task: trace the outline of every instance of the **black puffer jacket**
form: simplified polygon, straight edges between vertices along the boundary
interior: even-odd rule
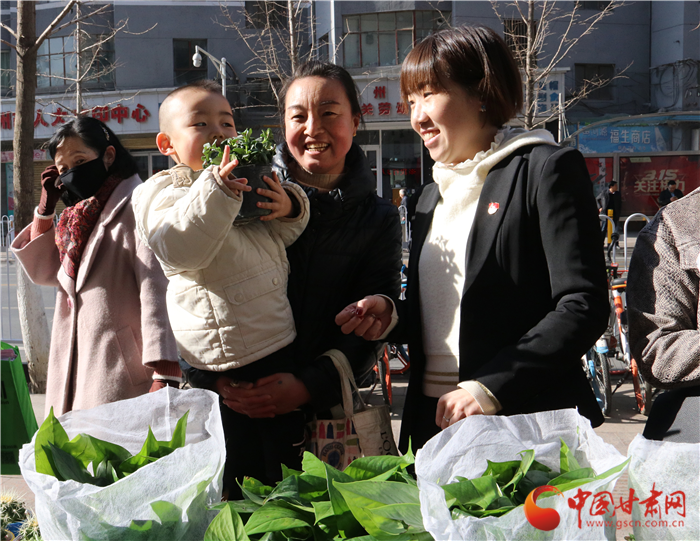
[[[297,338],[292,345],[296,367],[295,374],[304,382],[312,397],[311,407],[316,411],[328,409],[341,401],[339,381],[336,369],[328,357],[323,357],[324,352],[334,348],[342,351],[350,361],[356,376],[366,373],[376,361],[376,343],[368,342],[353,335],[344,335],[334,321],[335,315],[349,304],[371,294],[384,294],[396,299],[400,290],[401,232],[397,206],[374,195],[375,179],[361,148],[354,143],[346,158],[346,172],[336,189],[328,193],[320,193],[316,188],[303,187],[310,201],[311,215],[306,231],[287,249],[291,270],[288,286],[288,293],[295,319]],[[280,180],[295,182],[287,166],[293,160],[285,144],[279,145],[272,165]]]

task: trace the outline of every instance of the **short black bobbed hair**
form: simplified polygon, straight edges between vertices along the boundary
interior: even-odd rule
[[[523,104],[522,78],[516,62],[510,50],[502,38],[492,29],[481,26],[460,26],[441,30],[429,35],[413,48],[406,57],[401,68],[400,87],[402,99],[406,102],[409,95],[421,91],[427,86],[444,89],[448,81],[459,85],[484,104],[486,122],[500,128],[521,111]]]
[[[111,129],[98,119],[84,115],[80,115],[60,127],[54,134],[46,145],[52,160],[54,160],[59,145],[65,140],[71,137],[78,137],[85,145],[94,150],[101,156],[109,146],[113,146],[116,152],[114,161],[108,171],[108,175],[117,175],[122,178],[127,178],[138,173],[138,166],[132,155],[125,149]]]
[[[290,77],[285,80],[279,94],[279,112],[283,127],[284,123],[286,104],[286,96],[293,83],[300,79],[311,77],[318,77],[337,81],[341,84],[350,103],[353,116],[358,115],[363,123],[361,107],[359,100],[359,91],[351,75],[343,68],[339,66],[328,62],[314,61],[309,61],[299,66]]]

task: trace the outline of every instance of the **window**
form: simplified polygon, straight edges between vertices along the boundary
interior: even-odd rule
[[[140,178],[144,181],[159,172],[174,166],[174,162],[170,157],[162,155],[158,152],[132,152],[132,155],[137,165]]]
[[[180,86],[207,78],[209,60],[202,54],[202,62],[200,67],[193,67],[192,58],[195,53],[195,45],[206,50],[207,40],[183,39],[173,39],[174,86]]]
[[[7,93],[10,89],[13,83],[12,78],[12,73],[10,70],[10,50],[2,50],[0,56],[0,69],[1,67],[0,86],[3,94]]]
[[[347,68],[397,65],[402,63],[407,54],[415,44],[432,32],[446,26],[450,13],[441,13],[434,11],[400,11],[343,16],[343,21],[345,32],[343,43],[344,55],[344,64]]]
[[[317,60],[324,62],[328,62],[330,58],[330,49],[329,34],[327,33],[318,40],[317,45]]]
[[[611,2],[609,1],[603,1],[579,1],[577,6],[581,9],[586,10],[594,10],[601,11],[607,8]]]
[[[520,66],[525,66],[526,62],[527,38],[527,25],[525,21],[521,19],[504,19],[504,38],[506,43],[512,52],[516,60]]]
[[[288,28],[287,7],[287,2],[279,1],[245,1],[246,19],[246,27],[255,29],[276,28]]]
[[[38,88],[55,87],[62,87],[72,84],[77,77],[77,56],[75,48],[75,35],[70,36],[49,38],[42,43],[37,53],[37,67],[38,77],[37,84]],[[106,83],[114,83],[114,47],[112,39],[95,46],[104,38],[99,35],[88,35],[82,40],[81,47],[82,51],[81,64],[89,70],[85,84]],[[97,46],[99,50],[95,58],[94,54]]]
[[[248,97],[247,102],[247,106],[255,106],[259,107],[264,106],[275,106],[277,102],[273,90],[267,77],[248,77],[245,86]]]
[[[588,85],[595,87],[603,83],[606,85],[590,91],[584,98],[590,100],[598,100],[611,101],[614,99],[613,94],[613,87],[609,83],[614,76],[614,65],[608,64],[576,64],[575,68],[576,88],[580,91]]]

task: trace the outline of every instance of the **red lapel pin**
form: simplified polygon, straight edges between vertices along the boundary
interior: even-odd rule
[[[496,213],[498,211],[499,207],[499,203],[497,202],[491,202],[488,207],[488,214],[492,215]]]

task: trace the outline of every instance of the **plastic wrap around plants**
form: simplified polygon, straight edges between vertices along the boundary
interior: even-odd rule
[[[425,528],[436,539],[503,540],[526,539],[530,541],[543,539],[580,540],[616,539],[615,524],[610,506],[607,513],[591,516],[591,504],[595,495],[607,491],[611,494],[615,483],[626,467],[626,458],[611,445],[604,442],[593,430],[588,420],[572,409],[511,416],[472,416],[448,428],[433,438],[416,454],[416,467],[422,515]],[[457,476],[469,479],[481,476],[487,467],[487,459],[493,462],[519,460],[521,451],[531,449],[535,450],[535,460],[559,472],[561,440],[569,447],[581,467],[591,467],[598,475],[613,469],[606,477],[564,492],[562,496],[541,497],[536,502],[538,507],[555,509],[559,513],[560,523],[550,531],[539,530],[527,521],[522,504],[501,517],[462,517],[453,520],[441,486],[455,481]],[[590,494],[580,512],[569,505],[569,501],[580,489]]]
[[[629,488],[634,490],[634,497],[639,499],[632,508],[633,531],[637,540],[674,540],[683,541],[700,538],[700,447],[700,443],[682,443],[648,440],[638,434],[627,449],[630,458],[629,473]]]
[[[138,539],[175,541],[179,540],[202,539],[207,527],[216,513],[208,510],[206,506],[220,502],[222,490],[221,482],[225,457],[225,444],[217,395],[209,391],[197,389],[182,391],[167,387],[157,392],[89,409],[70,412],[58,418],[70,439],[81,432],[121,446],[133,454],[139,453],[150,427],[158,440],[170,439],[178,420],[189,410],[185,442],[184,446],[108,486],[102,487],[70,481],[60,481],[53,476],[37,473],[35,465],[35,438],[20,450],[20,467],[25,480],[35,495],[36,511],[43,538],[47,540]]]

